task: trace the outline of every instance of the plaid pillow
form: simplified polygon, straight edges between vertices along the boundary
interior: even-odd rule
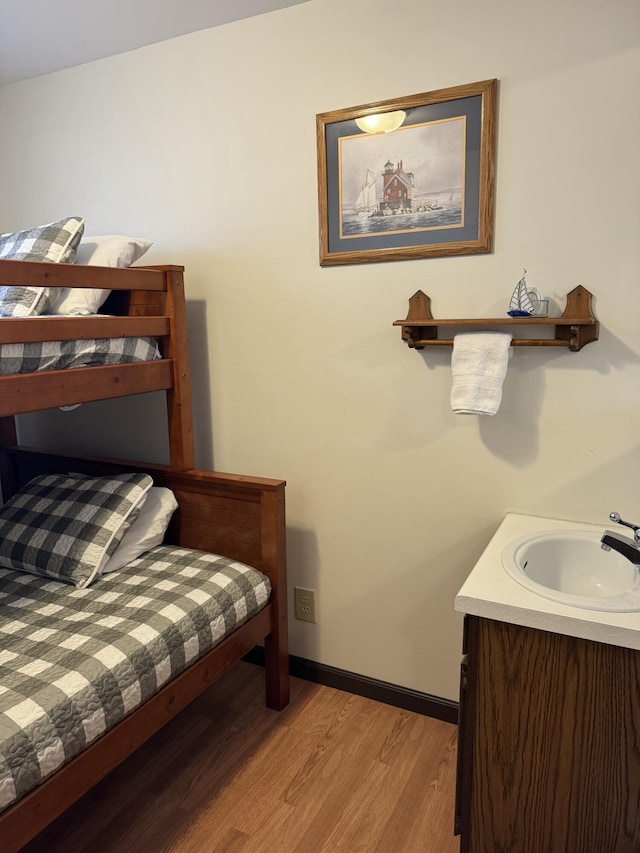
[[[60,263],[73,263],[84,229],[84,220],[79,217],[70,217],[29,230],[18,232],[0,234],[0,258],[8,259]],[[9,286],[0,284],[0,316],[11,317],[25,317],[30,315],[46,313],[52,300],[59,293],[57,288],[51,295],[51,287]]]
[[[100,574],[103,566],[117,547],[127,528],[137,516],[152,485],[152,479],[148,474],[127,473],[111,477],[91,478],[76,474],[39,476],[32,480],[0,508],[0,566],[44,576],[85,588]]]

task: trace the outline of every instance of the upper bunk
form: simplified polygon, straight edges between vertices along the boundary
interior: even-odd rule
[[[0,375],[0,446],[17,445],[15,416],[40,410],[157,391],[166,392],[171,470],[183,472],[194,467],[190,378],[187,338],[183,267],[174,265],[135,267],[106,267],[0,259],[0,283],[9,286],[30,286],[54,288],[92,288],[112,291],[98,314],[86,316],[54,316],[0,317],[0,345],[90,339],[131,338],[153,338],[157,340],[160,358],[147,361]]]

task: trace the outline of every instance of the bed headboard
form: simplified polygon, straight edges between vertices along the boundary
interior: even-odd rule
[[[126,471],[141,471],[151,474],[156,485],[169,487],[177,497],[179,507],[172,519],[166,538],[170,543],[213,552],[250,564],[267,574],[276,588],[284,574],[286,565],[285,482],[277,479],[251,477],[194,469],[183,472],[172,471],[168,466],[124,460],[93,458],[48,453],[35,449],[19,448],[0,449],[0,481],[4,501],[8,499],[22,486],[39,474],[75,472],[96,476],[101,476]]]

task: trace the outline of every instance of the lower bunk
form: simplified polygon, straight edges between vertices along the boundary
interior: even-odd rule
[[[14,447],[0,452],[0,479],[6,506],[19,502],[35,478],[61,473],[103,478],[145,472],[156,486],[171,489],[178,503],[162,543],[113,572],[102,574],[83,587],[9,568],[0,569],[0,733],[4,745],[0,752],[0,833],[3,851],[17,851],[259,643],[265,643],[266,705],[280,710],[289,700],[287,632],[284,481],[192,470],[176,473],[163,466],[55,455]]]

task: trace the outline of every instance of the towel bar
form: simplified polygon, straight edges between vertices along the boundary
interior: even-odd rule
[[[434,319],[431,312],[431,299],[419,289],[409,300],[409,311],[406,319],[394,321],[393,326],[401,326],[403,339],[410,348],[419,349],[430,346],[451,346],[454,338],[440,338],[438,334],[440,327],[459,327],[465,330],[502,327],[508,328],[523,327],[553,326],[555,337],[539,339],[516,338],[511,341],[513,346],[567,347],[573,353],[599,338],[599,323],[592,312],[592,294],[580,284],[567,294],[566,307],[561,317],[488,318]]]

